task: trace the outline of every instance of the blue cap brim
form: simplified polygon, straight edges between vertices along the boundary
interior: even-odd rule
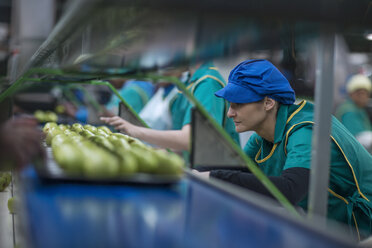
[[[224,88],[216,92],[215,91],[215,96],[222,98],[223,98],[228,101],[234,103],[247,103],[256,102],[261,100],[265,97],[258,94],[251,89],[248,89],[239,85],[232,83],[228,83]]]

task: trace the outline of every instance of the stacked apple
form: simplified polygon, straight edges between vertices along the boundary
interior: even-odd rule
[[[9,185],[11,183],[12,177],[10,172],[0,172],[0,192],[4,191]]]
[[[54,122],[49,122],[44,125],[43,131],[46,135],[46,144],[52,148],[53,157],[59,166],[67,173],[81,176],[97,178],[112,178],[119,177],[123,175],[132,175],[136,173],[142,173],[168,175],[179,175],[183,172],[182,168],[184,164],[183,160],[177,155],[161,150],[157,150],[132,137],[119,133],[112,133],[110,129],[105,126],[96,127],[91,125],[83,125],[76,123],[70,126],[62,124],[58,125]]]
[[[38,120],[38,122],[42,123],[51,122],[57,122],[58,118],[57,114],[52,111],[47,110],[49,111],[36,110],[34,113],[34,117]]]

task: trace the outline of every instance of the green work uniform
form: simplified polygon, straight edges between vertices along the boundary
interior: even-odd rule
[[[119,91],[120,96],[131,106],[136,113],[139,113],[143,108],[149,100],[152,97],[146,91],[139,86],[134,84],[131,85],[126,87],[124,87],[120,90]],[[113,95],[110,101],[106,106],[109,110],[113,108],[118,106],[120,102],[120,99],[115,95]]]
[[[332,117],[331,148],[331,157],[328,205],[328,218],[345,223],[349,226],[351,230],[357,230],[358,235],[361,234],[364,236],[372,234],[372,205],[369,199],[372,199],[372,157],[353,136],[336,118]],[[255,134],[251,136],[244,149],[248,156],[252,158],[267,176],[280,176],[283,170],[295,167],[310,168],[311,158],[311,143],[313,123],[313,104],[304,101],[297,105],[281,105],[278,111],[275,132],[274,143],[269,142]],[[307,197],[298,204],[306,210],[307,208]]]
[[[337,109],[336,116],[347,129],[355,136],[360,133],[364,131],[371,131],[371,123],[368,116],[366,111],[362,108],[358,107],[351,99],[347,100]]]
[[[217,123],[224,127],[224,128],[235,141],[239,144],[239,137],[235,130],[235,126],[231,118],[227,118],[226,114],[228,109],[228,104],[224,99],[216,97],[214,93],[225,86],[224,80],[218,71],[216,67],[214,67],[212,63],[205,63],[197,70],[195,72],[191,79],[185,83],[188,90],[190,90],[192,94],[201,104],[211,116],[215,119]],[[172,119],[173,129],[178,130],[182,129],[186,125],[191,123],[191,110],[193,106],[182,92],[179,92],[170,103],[170,108]]]

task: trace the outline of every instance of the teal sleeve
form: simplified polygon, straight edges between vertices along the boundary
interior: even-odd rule
[[[312,129],[312,124],[307,126],[303,126],[299,128],[294,131],[289,135],[287,145],[286,144],[287,158],[283,170],[295,167],[299,167],[306,168],[310,169],[311,161],[311,151]]]
[[[75,114],[75,118],[79,121],[83,123],[87,123],[88,115],[88,111],[86,107],[80,106],[82,107],[79,107]]]
[[[106,108],[109,110],[111,110],[113,108],[118,107],[118,105],[120,101],[118,97],[114,94],[112,94],[112,95],[109,102],[106,104]]]
[[[261,144],[261,137],[256,133],[255,133],[251,135],[243,149],[246,154],[252,159],[254,160],[256,155],[258,152],[260,148]]]
[[[216,97],[214,93],[222,88],[220,84],[212,79],[207,78],[195,88],[194,96],[201,104],[206,110],[216,121],[216,122],[222,126],[223,122],[224,114],[224,110],[225,104],[224,99]],[[184,117],[183,126],[191,123],[191,111],[192,105],[190,104],[187,109]]]
[[[142,109],[144,105],[144,104],[140,95],[134,88],[128,87],[128,89],[124,90],[121,95],[126,102],[134,109],[136,113],[139,113]]]
[[[342,124],[355,136],[359,133],[365,131],[365,129],[363,125],[363,121],[360,118],[357,113],[353,112],[346,112],[342,117]]]

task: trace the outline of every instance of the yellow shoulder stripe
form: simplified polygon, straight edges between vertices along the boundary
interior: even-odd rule
[[[289,134],[292,130],[292,129],[298,125],[306,123],[309,123],[314,124],[314,122],[310,121],[302,121],[304,122],[297,123],[292,126],[291,127],[287,132],[286,135],[285,144],[284,142],[284,147],[285,155],[287,155],[287,152],[286,147],[288,142],[288,138]]]
[[[277,146],[277,144],[274,144],[269,155],[264,158],[260,160],[258,160],[258,158],[261,152],[261,147],[255,157],[255,161],[258,163],[262,163],[268,160],[273,154]]]
[[[337,141],[335,140],[333,136],[331,136],[332,139],[338,147],[342,153],[344,157],[352,172],[353,177],[358,191],[361,196],[366,200],[369,202],[369,200],[361,191],[357,180],[356,177],[355,173],[352,166],[346,156],[344,152],[341,148]]]
[[[225,86],[224,82],[217,78],[217,77],[209,75],[206,75],[193,82],[185,88],[188,90],[191,88],[192,88],[191,90],[192,94],[194,90],[197,85],[202,81],[207,78],[209,78],[213,79],[219,83],[222,87],[226,87]],[[182,93],[183,92],[179,90],[178,93]]]
[[[269,155],[264,158],[260,160],[258,160],[259,155],[261,154],[261,147],[255,157],[255,161],[258,163],[262,163],[268,160],[273,154],[277,146],[277,144],[274,144],[271,151]],[[291,114],[291,116],[287,119],[286,124],[303,108],[306,104],[306,100],[305,100],[300,103],[300,107],[295,111]],[[288,134],[292,129],[294,127],[291,127],[291,128],[287,133],[286,139],[288,135]],[[285,148],[285,152],[286,154],[286,150]]]
[[[210,78],[216,81],[223,87],[225,86],[224,82],[218,78],[214,76],[208,75],[206,75],[202,77],[197,80],[198,81],[193,82],[194,86],[196,87],[199,83],[207,78]],[[192,92],[194,90],[193,88]]]
[[[332,190],[329,188],[328,187],[328,191],[333,195],[343,201],[347,204],[349,204],[349,203],[345,198],[340,195],[336,193]]]
[[[193,83],[192,83],[185,88],[188,90],[195,84]],[[178,90],[178,93],[182,93],[182,91]]]
[[[291,119],[306,105],[307,101],[305,100],[304,100],[298,104],[301,106],[295,111],[291,114],[291,116],[287,119],[286,124],[288,124]]]
[[[330,136],[335,143],[336,144],[343,155],[347,163],[351,170],[356,186],[359,193],[365,200],[369,201],[369,199],[361,192],[356,176],[352,166],[346,156],[344,152],[338,143],[332,135]],[[285,147],[284,145],[285,153],[287,156],[286,146],[288,141],[288,137],[291,130],[297,125],[305,123],[310,123],[314,124],[314,122],[309,121],[305,121],[296,124],[291,127],[286,134]]]

